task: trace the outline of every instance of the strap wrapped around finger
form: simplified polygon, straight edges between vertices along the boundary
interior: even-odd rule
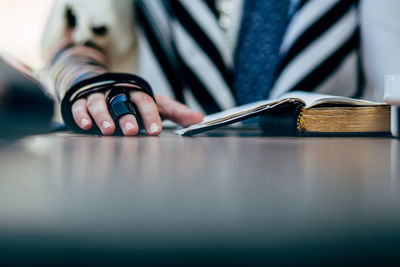
[[[112,90],[111,91],[107,97],[106,101],[110,114],[114,121],[118,121],[119,119],[125,115],[130,114],[134,115],[136,117],[137,113],[133,104],[130,100],[125,88],[116,88]]]
[[[127,114],[131,114],[135,116],[140,124],[140,116],[137,111],[135,104],[130,101],[129,95],[129,91],[135,90],[144,92],[151,96],[155,102],[156,102],[150,85],[144,80],[136,75],[120,73],[106,73],[92,78],[81,81],[68,90],[62,101],[61,106],[62,116],[67,127],[74,131],[85,133],[97,134],[101,134],[101,132],[95,124],[90,131],[83,131],[75,122],[72,113],[72,106],[76,100],[86,97],[90,94],[99,92],[103,93],[109,90],[111,90],[107,99],[107,103],[110,113],[118,127],[118,119]]]
[[[117,132],[121,134],[122,132],[119,126],[118,122],[120,118],[126,115],[130,114],[134,116],[139,126],[139,130],[143,128],[143,124],[139,113],[135,104],[131,101],[127,91],[125,88],[115,88],[108,94],[106,102],[111,116],[116,123]]]

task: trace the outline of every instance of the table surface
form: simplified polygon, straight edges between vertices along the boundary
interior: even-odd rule
[[[257,131],[228,129],[196,137],[183,138],[167,131],[159,137],[95,137],[61,133],[29,137],[13,142],[3,141],[0,150],[0,260],[32,261],[40,259],[52,262],[59,260],[95,260],[100,262],[181,263],[264,263],[323,262],[327,260],[365,261],[395,259],[400,245],[400,141],[389,138],[283,138],[260,137]]]

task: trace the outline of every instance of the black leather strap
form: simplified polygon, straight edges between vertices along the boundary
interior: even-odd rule
[[[119,119],[125,115],[131,114],[135,117],[140,129],[144,127],[139,113],[135,104],[131,101],[128,93],[125,88],[114,88],[109,94],[106,101],[111,116],[116,124],[116,129],[117,127],[116,134],[123,134],[118,123]]]
[[[123,88],[115,88],[115,89],[111,91],[107,98],[107,105],[109,109],[110,114],[112,117],[114,121],[118,121],[122,116],[129,114],[136,116],[137,112],[133,104],[130,100],[128,95],[125,89]]]
[[[132,90],[138,90],[146,93],[152,97],[155,102],[156,102],[150,85],[143,79],[135,75],[120,73],[107,73],[87,79],[76,84],[67,92],[62,101],[61,106],[62,116],[67,127],[72,130],[77,132],[95,134],[101,134],[101,132],[95,124],[90,131],[84,131],[74,121],[72,113],[72,106],[75,101],[79,99],[87,96],[92,93],[99,92],[111,91],[107,99],[107,102],[111,115],[116,123],[118,129],[118,119],[124,115],[129,114],[135,115],[140,126],[141,121],[140,116],[136,110],[136,106],[129,99],[128,92]],[[121,134],[120,130],[116,134]]]

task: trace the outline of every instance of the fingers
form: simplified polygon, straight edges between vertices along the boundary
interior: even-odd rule
[[[89,115],[87,108],[87,103],[86,99],[78,99],[72,106],[72,114],[74,119],[76,123],[81,129],[85,130],[89,130],[92,126],[92,121]]]
[[[160,135],[162,128],[160,114],[163,118],[171,120],[183,126],[187,126],[201,122],[204,117],[202,113],[190,110],[188,107],[166,96],[156,96],[157,105],[150,96],[143,92],[138,91],[134,91],[130,93],[131,100],[136,104],[144,125],[146,131],[148,135]],[[93,118],[96,124],[101,131],[103,135],[112,135],[115,131],[116,127],[111,117],[107,107],[105,94],[99,93],[95,93],[90,95],[87,99],[80,99],[75,102],[72,107],[72,113],[75,121],[80,128],[84,130],[89,130],[93,123],[91,117]],[[128,136],[137,135],[139,130],[138,122],[133,115],[129,114],[120,118],[118,123],[124,135]]]
[[[158,111],[157,106],[152,98],[147,94],[143,92],[138,91],[134,91],[130,93],[131,99],[136,105],[141,117],[145,128],[148,135],[159,135],[162,130],[161,119]]]
[[[111,117],[108,110],[105,99],[105,95],[101,93],[94,93],[90,95],[89,95],[87,99],[87,107],[90,114],[92,116],[103,135],[111,135],[114,133],[115,129],[115,125],[112,118]]]
[[[129,115],[122,116],[119,120],[119,124],[122,131],[125,136],[132,136],[137,135],[139,131],[139,127],[135,117],[134,115],[128,114]]]
[[[85,99],[79,99],[73,104],[72,113],[75,121],[80,128],[84,130],[89,130],[92,126],[93,123],[91,117],[93,118],[96,124],[101,131],[103,135],[112,135],[115,131],[116,127],[110,115],[106,102],[106,96],[102,93],[95,93],[88,96],[87,100]],[[158,113],[157,107],[152,98],[143,92],[131,92],[131,98],[133,102],[135,102],[144,124],[146,131],[149,135],[159,135],[162,129],[160,117]],[[118,123],[124,135],[128,136],[137,135],[139,131],[139,125],[134,115],[129,114],[120,118]]]
[[[157,103],[158,109],[160,113],[163,118],[171,120],[185,127],[194,124],[202,122],[204,116],[201,112],[197,112],[190,109],[186,106],[166,96],[156,96]]]

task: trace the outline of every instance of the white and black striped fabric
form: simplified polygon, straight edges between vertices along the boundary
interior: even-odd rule
[[[234,56],[230,54],[223,41],[223,32],[218,23],[218,12],[216,12],[214,0],[136,0],[136,6],[138,17],[144,31],[144,35],[176,98],[186,104],[188,96],[193,97],[206,113],[213,113],[232,106],[236,104],[233,86],[233,60]],[[264,97],[275,98],[289,91],[301,90],[355,97],[362,97],[364,84],[361,66],[358,0],[301,0],[297,5],[290,22],[281,47],[282,62],[276,74],[276,78],[269,95]]]
[[[304,91],[316,91],[323,93],[355,97],[361,97],[364,89],[364,82],[361,64],[358,0],[302,0],[289,25],[281,49],[283,59],[280,67],[277,71],[276,80],[269,97],[274,98],[279,96],[286,92],[299,90]]]
[[[214,113],[235,105],[234,94],[232,87],[232,78],[233,70],[232,57],[224,45],[222,29],[218,26],[218,16],[215,8],[214,1],[192,0],[137,0],[136,5],[136,10],[146,38],[159,65],[163,71],[176,99],[186,104],[188,95],[196,100],[206,113]]]

